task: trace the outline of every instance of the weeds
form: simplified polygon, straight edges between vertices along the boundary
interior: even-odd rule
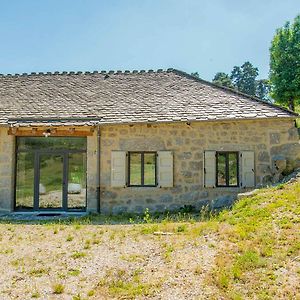
[[[86,256],[86,253],[85,252],[81,252],[78,251],[74,252],[71,256],[72,258],[77,259],[82,258]]]
[[[63,284],[59,283],[54,283],[56,284],[53,284],[52,288],[53,294],[60,294],[64,293],[65,288]]]

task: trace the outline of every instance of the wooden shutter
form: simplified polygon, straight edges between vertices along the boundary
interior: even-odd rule
[[[172,151],[158,151],[158,161],[157,159],[158,165],[158,186],[161,187],[173,187],[173,155]]]
[[[126,152],[124,151],[112,151],[111,154],[111,186],[114,187],[122,187],[126,186]]]
[[[216,185],[216,151],[205,151],[204,154],[204,187],[215,187]]]
[[[252,151],[242,151],[241,154],[241,174],[242,172],[241,185],[244,187],[254,187],[255,185],[255,173],[254,168],[255,170],[254,159],[254,152]]]

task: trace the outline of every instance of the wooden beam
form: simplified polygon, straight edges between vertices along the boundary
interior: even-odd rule
[[[87,136],[92,136],[93,132],[90,130],[79,130],[71,128],[69,129],[60,130],[56,128],[50,129],[51,131],[49,137],[60,137],[67,136],[71,137],[82,136],[82,137]],[[9,128],[8,133],[10,135],[29,137],[44,137],[44,132],[48,129],[43,129],[33,128],[32,130],[28,129],[23,129],[17,128],[19,129],[13,128]]]

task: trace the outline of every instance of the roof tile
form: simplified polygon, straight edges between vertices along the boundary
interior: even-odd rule
[[[25,119],[30,119],[30,124],[37,124],[43,122],[65,124],[63,122],[77,124],[132,123],[143,122],[161,122],[195,120],[223,120],[236,118],[255,119],[277,117],[285,118],[296,117],[293,113],[255,98],[224,88],[216,86],[211,83],[198,79],[183,72],[172,69],[165,71],[159,69],[156,73],[152,70],[147,71],[119,72],[110,71],[92,72],[57,72],[39,74],[35,73],[19,76],[0,76],[0,124],[29,124]]]

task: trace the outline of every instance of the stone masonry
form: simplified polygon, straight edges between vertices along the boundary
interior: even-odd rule
[[[203,154],[205,150],[228,151],[235,151],[250,150],[255,152],[256,186],[268,184],[273,174],[273,160],[280,155],[287,158],[287,173],[300,165],[300,151],[299,136],[292,120],[277,120],[222,122],[192,122],[190,126],[185,123],[177,123],[145,125],[122,125],[101,127],[101,198],[100,203],[101,211],[105,213],[133,212],[142,212],[146,208],[152,210],[161,211],[165,209],[177,209],[185,205],[191,205],[199,208],[204,205],[209,205],[216,208],[231,204],[238,193],[245,190],[241,188],[203,188]],[[147,151],[170,150],[174,151],[174,187],[170,188],[148,187],[137,187],[115,188],[110,187],[110,155],[112,150],[139,151]]]
[[[203,154],[205,150],[226,151],[241,151],[250,150],[255,152],[255,164],[256,186],[268,184],[271,180],[274,173],[274,160],[284,157],[287,162],[286,171],[287,173],[300,166],[300,151],[299,136],[293,120],[275,119],[260,120],[220,121],[193,122],[189,125],[184,122],[159,124],[113,125],[101,126],[100,152],[101,156],[100,171],[100,208],[102,213],[137,212],[142,212],[147,208],[158,211],[177,209],[185,205],[191,205],[199,208],[205,205],[215,208],[230,205],[243,188],[203,188]],[[135,151],[150,151],[171,150],[174,154],[174,186],[170,188],[148,187],[136,187],[112,188],[110,183],[111,169],[110,160],[112,150]],[[0,211],[12,211],[14,201],[15,137],[7,134],[7,128],[3,127],[0,130]],[[87,211],[96,211],[97,207],[97,136],[96,131],[93,135],[87,138]]]
[[[13,207],[14,199],[14,185],[15,151],[15,139],[13,136],[7,135],[7,128],[0,127],[0,212],[8,212],[12,211]]]

